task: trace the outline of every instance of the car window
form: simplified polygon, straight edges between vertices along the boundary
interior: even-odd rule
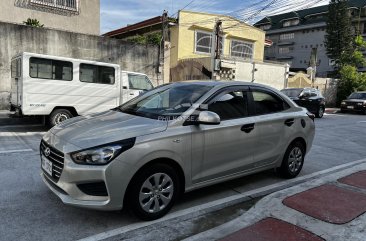
[[[283,111],[288,105],[281,100],[280,98],[273,94],[265,91],[259,90],[254,90],[252,91],[254,106],[256,116],[257,115],[261,115],[279,112]]]
[[[225,92],[220,94],[213,99],[208,105],[208,110],[217,113],[220,117],[221,120],[227,120],[241,118],[248,116],[248,106],[246,92],[238,91],[233,91],[231,92]]]
[[[128,78],[129,84],[130,89],[141,90],[149,90],[153,88],[153,87],[150,80],[147,76],[143,75],[132,74],[128,74]]]

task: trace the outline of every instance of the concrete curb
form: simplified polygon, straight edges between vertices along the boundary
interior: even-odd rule
[[[302,184],[280,191],[274,193],[265,197],[261,200],[252,208],[247,212],[241,216],[229,222],[215,228],[185,239],[185,241],[208,240],[216,240],[227,236],[241,229],[249,226],[267,217],[274,217],[303,228],[327,240],[338,241],[350,240],[361,241],[366,240],[366,233],[364,232],[366,220],[366,214],[362,215],[347,224],[342,225],[330,224],[308,216],[293,209],[287,207],[282,204],[282,200],[287,197],[324,184],[334,182],[340,178],[362,170],[366,170],[366,159],[364,159],[362,163],[338,172],[313,180],[308,181]]]
[[[325,111],[326,114],[335,114],[340,112],[340,109],[338,108],[326,108]]]

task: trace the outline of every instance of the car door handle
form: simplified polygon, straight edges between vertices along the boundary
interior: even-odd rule
[[[241,132],[242,131],[246,133],[250,133],[254,128],[255,124],[253,123],[249,124],[247,124],[242,126],[241,128]]]
[[[294,124],[295,120],[293,119],[287,119],[284,123],[285,125],[290,127],[291,126]]]

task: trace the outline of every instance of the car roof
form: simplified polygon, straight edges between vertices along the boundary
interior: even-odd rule
[[[222,81],[206,80],[202,80],[198,81],[190,80],[191,81],[186,81],[174,82],[170,84],[179,85],[189,85],[191,84],[208,86],[217,87],[236,86],[244,85],[247,86],[254,86],[259,87],[272,88],[272,87],[260,84],[247,81]]]

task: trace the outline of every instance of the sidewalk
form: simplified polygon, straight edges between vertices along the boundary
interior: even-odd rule
[[[247,212],[241,216],[229,222],[215,228],[185,239],[191,241],[195,240],[250,241],[263,241],[267,240],[276,241],[320,241],[324,240],[331,241],[342,241],[346,240],[359,241],[366,241],[366,161],[361,164],[339,172],[296,186],[277,192],[265,197]]]

